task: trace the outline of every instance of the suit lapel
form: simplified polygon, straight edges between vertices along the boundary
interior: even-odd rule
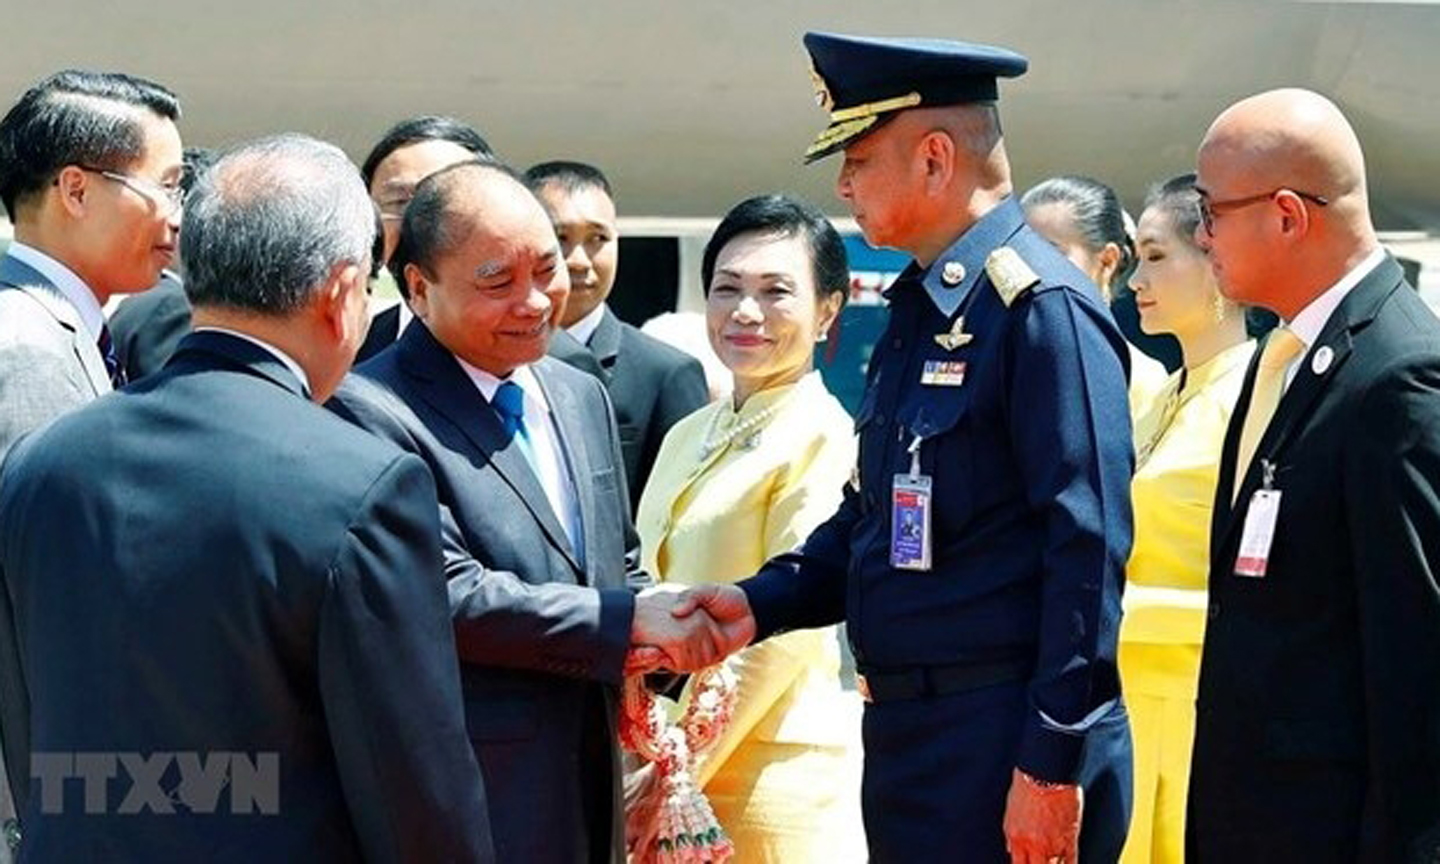
[[[553,545],[562,552],[578,573],[583,571],[539,480],[517,444],[505,436],[500,420],[451,353],[437,342],[423,322],[416,321],[405,330],[397,344],[399,366],[415,385],[416,391],[429,407],[455,425],[517,495]]]
[[[603,312],[601,320],[589,340],[588,347],[606,374],[608,380],[620,352],[623,333],[621,322],[607,306]]]
[[[112,388],[109,376],[95,340],[91,338],[81,319],[78,311],[59,289],[39,272],[16,258],[7,255],[0,258],[0,284],[8,285],[25,293],[32,298],[54,318],[70,334],[72,350],[95,396],[110,392]]]
[[[1258,444],[1254,456],[1232,505],[1224,493],[1233,486],[1234,463],[1239,434],[1253,389],[1256,366],[1264,348],[1257,349],[1226,441],[1217,498],[1225,498],[1226,516],[1221,542],[1216,548],[1224,550],[1246,509],[1240,502],[1248,501],[1262,482],[1261,459],[1277,462],[1308,419],[1331,391],[1329,385],[1353,353],[1355,334],[1372,321],[1393,292],[1403,286],[1403,270],[1388,256],[1349,293],[1336,309],[1314,343],[1300,360],[1290,386],[1285,390],[1275,414]],[[1323,351],[1332,355],[1327,363],[1317,365],[1315,357]]]
[[[561,467],[569,472],[580,513],[580,523],[587,562],[582,568],[568,542],[564,548],[579,572],[584,574],[587,582],[592,582],[588,570],[592,552],[600,547],[597,533],[599,501],[595,500],[594,485],[590,480],[593,470],[584,442],[586,432],[579,424],[585,413],[575,393],[562,382],[552,378],[550,360],[543,359],[532,366],[550,409],[564,463]]]

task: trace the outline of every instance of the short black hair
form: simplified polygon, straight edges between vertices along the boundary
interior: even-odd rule
[[[456,186],[455,179],[458,172],[479,169],[504,175],[528,191],[524,177],[508,166],[493,160],[477,159],[452,164],[429,175],[419,183],[402,219],[398,240],[387,265],[403,297],[409,300],[409,287],[404,274],[407,265],[414,264],[433,278],[436,263],[464,238],[455,236],[450,205]]]
[[[494,159],[494,151],[478,131],[470,125],[451,117],[435,115],[424,115],[403,120],[391,127],[369,153],[361,166],[361,175],[368,191],[379,164],[398,149],[417,143],[435,140],[452,142],[472,153],[479,159]]]
[[[135,107],[176,123],[182,114],[177,96],[162,85],[123,73],[66,70],[51,75],[28,89],[0,121],[0,200],[13,221],[17,217],[16,206],[49,186],[61,169],[72,164],[119,172],[142,156],[146,138]]]
[[[802,237],[809,249],[813,271],[817,302],[831,295],[840,294],[842,305],[849,296],[851,276],[844,242],[830,221],[819,209],[805,201],[784,194],[771,194],[749,198],[734,206],[724,217],[707,243],[702,258],[702,284],[705,295],[709,294],[718,255],[735,238],[742,235],[755,234],[779,237]]]
[[[577,161],[555,160],[535,164],[524,173],[524,180],[532,191],[538,194],[545,185],[556,184],[567,193],[573,194],[587,188],[599,188],[613,200],[613,190],[607,177],[598,167]]]
[[[1169,216],[1174,230],[1185,243],[1198,248],[1195,239],[1196,230],[1201,222],[1199,193],[1197,187],[1197,176],[1194,172],[1177,176],[1156,184],[1149,189],[1144,204],[1144,210],[1155,208]]]

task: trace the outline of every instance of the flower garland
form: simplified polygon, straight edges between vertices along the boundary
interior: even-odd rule
[[[714,746],[731,722],[738,692],[736,675],[722,663],[694,674],[691,686],[691,700],[676,726],[668,725],[665,711],[639,676],[626,679],[623,692],[619,729],[621,746],[653,764],[656,778],[636,807],[649,839],[642,840],[644,848],[633,849],[631,864],[724,864],[734,856],[734,846],[717,821],[711,805],[692,778],[697,758]]]

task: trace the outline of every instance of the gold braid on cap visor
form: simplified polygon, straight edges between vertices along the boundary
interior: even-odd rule
[[[831,123],[806,150],[806,157],[853,137],[864,131],[876,123],[880,114],[912,107],[920,104],[922,100],[919,93],[913,92],[904,96],[868,103],[831,112],[830,119]]]

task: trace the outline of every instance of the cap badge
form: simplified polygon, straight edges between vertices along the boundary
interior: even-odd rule
[[[834,102],[828,86],[825,80],[811,64],[809,72],[815,92],[815,100],[817,105],[826,111],[830,111],[834,106]]]

